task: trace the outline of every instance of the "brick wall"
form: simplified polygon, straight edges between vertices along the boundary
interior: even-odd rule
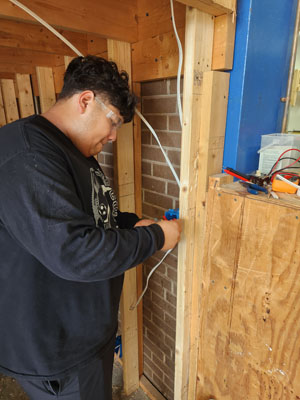
[[[173,399],[176,321],[177,265],[177,251],[174,250],[152,276],[149,283],[149,288],[144,297],[144,374],[168,400]],[[143,203],[143,216],[149,218],[162,218],[166,209],[178,207],[178,200],[179,190],[176,182],[170,170],[156,141],[146,126],[142,125],[142,181]],[[181,136],[181,131],[176,102],[176,79],[142,83],[142,113],[155,130],[179,177]],[[163,256],[164,252],[159,252],[144,264],[144,286],[150,270]]]
[[[175,249],[159,267],[150,279],[149,288],[144,297],[143,303],[144,355],[144,374],[168,400],[173,399],[175,350],[177,274],[177,249]],[[146,126],[142,124],[142,174],[143,216],[149,218],[156,218],[161,219],[168,208],[177,208],[179,191],[177,184],[155,140]],[[143,114],[155,130],[179,177],[181,136],[181,131],[176,102],[176,79],[143,83],[141,99]],[[97,158],[113,186],[113,151],[112,144],[107,144]],[[144,264],[144,286],[147,277],[152,268],[157,264],[165,253],[159,252]]]

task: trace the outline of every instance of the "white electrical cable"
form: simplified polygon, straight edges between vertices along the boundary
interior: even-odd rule
[[[182,128],[182,107],[181,103],[180,86],[180,82],[181,74],[183,59],[183,52],[181,43],[178,34],[176,27],[175,19],[174,15],[173,0],[170,0],[170,2],[172,18],[173,27],[175,35],[177,42],[179,53],[179,61],[177,75],[177,101],[179,116],[181,126]]]
[[[83,56],[83,54],[78,50],[63,36],[55,29],[45,21],[27,7],[18,1],[16,0],[8,0],[13,3],[22,9],[38,21],[48,29],[55,35],[60,39],[69,47],[79,56]]]
[[[277,178],[285,182],[291,186],[296,187],[294,188],[300,189],[300,186],[290,181],[282,176],[278,174],[277,174],[275,179],[277,179]]]
[[[135,109],[136,114],[137,114],[146,125],[149,129],[153,135],[157,142],[165,158],[167,163],[170,168],[173,175],[179,187],[180,187],[180,181],[178,176],[166,153],[161,144],[156,133],[152,127],[149,123],[139,111],[138,109]]]
[[[56,30],[50,25],[36,14],[17,0],[8,0],[10,1],[25,11],[48,29],[60,39],[68,46],[79,56],[84,56],[81,52],[74,47],[71,43]],[[152,127],[149,123],[137,109],[134,110],[137,114],[143,121],[149,129],[155,138],[172,172],[179,187],[180,187],[180,181],[173,166],[170,161],[159,140],[157,135]],[[158,264],[152,269],[148,275],[146,285],[143,292],[135,305],[130,307],[131,311],[138,306],[148,287],[148,283],[150,278],[154,272],[169,254],[173,249],[169,249],[165,254]],[[178,70],[179,80],[177,76],[177,100],[181,125],[182,127],[182,111],[180,97],[180,78],[181,66]],[[180,41],[177,33],[175,24],[174,20],[173,5],[171,0],[172,19],[175,32],[176,38],[178,42],[179,52],[179,61],[182,66],[182,49]]]

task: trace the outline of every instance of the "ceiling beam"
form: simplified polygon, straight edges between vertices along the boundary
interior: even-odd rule
[[[118,39],[132,43],[137,41],[137,25],[136,16],[137,0],[103,0],[99,1],[89,0],[61,0],[58,2],[55,0],[22,0],[22,3],[54,27],[85,33],[93,33],[108,38]],[[27,21],[31,22],[35,21],[31,16],[8,0],[0,0],[0,17],[22,21]]]

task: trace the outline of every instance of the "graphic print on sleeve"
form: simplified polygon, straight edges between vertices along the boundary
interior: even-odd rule
[[[112,227],[117,227],[115,217],[117,217],[118,211],[118,205],[115,193],[109,185],[109,181],[100,169],[90,168],[92,191],[92,207],[96,226],[99,226],[99,221],[101,225],[103,225],[104,229],[108,229]]]

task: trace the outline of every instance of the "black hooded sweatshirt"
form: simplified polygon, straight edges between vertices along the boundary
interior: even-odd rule
[[[119,212],[115,195],[94,156],[87,159],[58,128],[41,116],[32,116],[6,125],[0,129],[0,368],[4,374],[31,379],[57,379],[75,371],[103,353],[114,341],[117,328],[117,318],[124,271],[139,264],[163,246],[165,236],[159,225],[133,228],[138,219],[137,215]]]

